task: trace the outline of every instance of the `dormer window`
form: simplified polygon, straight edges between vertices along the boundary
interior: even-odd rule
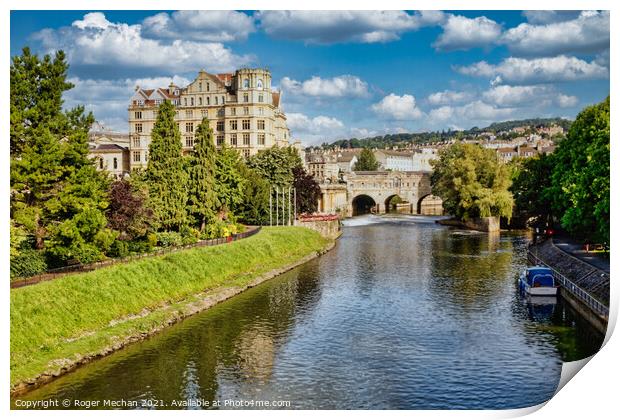
[[[179,90],[178,89],[174,91],[174,95],[177,96],[179,95]]]
[[[207,89],[205,90],[209,91],[210,89],[210,83],[207,82],[206,87]]]
[[[198,87],[199,87],[199,91],[202,91],[202,82],[199,82]]]
[[[247,78],[243,80],[243,88],[249,88],[249,83],[250,85],[249,78],[248,80]]]

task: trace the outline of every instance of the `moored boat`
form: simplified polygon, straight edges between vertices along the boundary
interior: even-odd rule
[[[552,271],[548,267],[532,266],[534,267],[529,267],[522,272],[519,278],[519,286],[520,290],[532,296],[556,296],[559,287],[555,282]]]

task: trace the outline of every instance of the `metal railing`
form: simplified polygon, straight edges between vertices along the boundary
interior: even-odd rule
[[[556,279],[561,286],[566,290],[581,301],[596,313],[607,319],[609,314],[609,308],[591,295],[566,277],[547,264],[541,259],[535,255],[530,251],[528,251],[528,258],[536,265],[540,265],[548,267],[552,271],[554,279]]]
[[[31,277],[12,280],[10,284],[10,288],[17,288],[32,285],[44,281],[48,281],[73,273],[87,272],[106,267],[138,260],[149,257],[159,256],[193,248],[219,245],[243,239],[252,236],[261,230],[261,226],[249,227],[246,231],[221,238],[202,240],[195,243],[183,246],[178,246],[160,249],[156,251],[119,258],[112,258],[102,261],[85,265],[79,264],[51,269],[43,273]]]

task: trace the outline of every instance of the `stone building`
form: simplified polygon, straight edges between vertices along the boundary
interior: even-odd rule
[[[380,149],[373,152],[380,165],[379,169],[384,170],[413,171],[413,155],[412,151],[401,151],[384,149]]]
[[[244,68],[231,73],[213,75],[201,70],[195,79],[188,86],[180,87],[171,83],[167,88],[145,89],[137,87],[128,107],[130,146],[130,169],[146,167],[148,159],[148,149],[151,139],[151,131],[156,120],[158,107],[165,100],[171,101],[176,107],[176,120],[181,133],[182,142],[184,153],[193,149],[195,132],[204,117],[208,118],[214,133],[214,141],[218,147],[224,145],[237,149],[246,158],[261,150],[275,146],[289,146],[290,132],[287,126],[286,117],[280,106],[281,92],[272,90],[270,72],[265,69],[252,69]]]
[[[115,178],[120,178],[129,172],[130,168],[129,155],[129,136],[126,134],[108,130],[100,123],[95,122],[89,133],[89,150],[88,157],[94,159],[94,163],[97,169],[106,171]]]

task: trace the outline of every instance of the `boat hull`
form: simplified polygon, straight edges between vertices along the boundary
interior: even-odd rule
[[[521,289],[527,294],[534,296],[556,296],[558,292],[558,286],[550,287],[530,287],[521,277],[520,282]]]

